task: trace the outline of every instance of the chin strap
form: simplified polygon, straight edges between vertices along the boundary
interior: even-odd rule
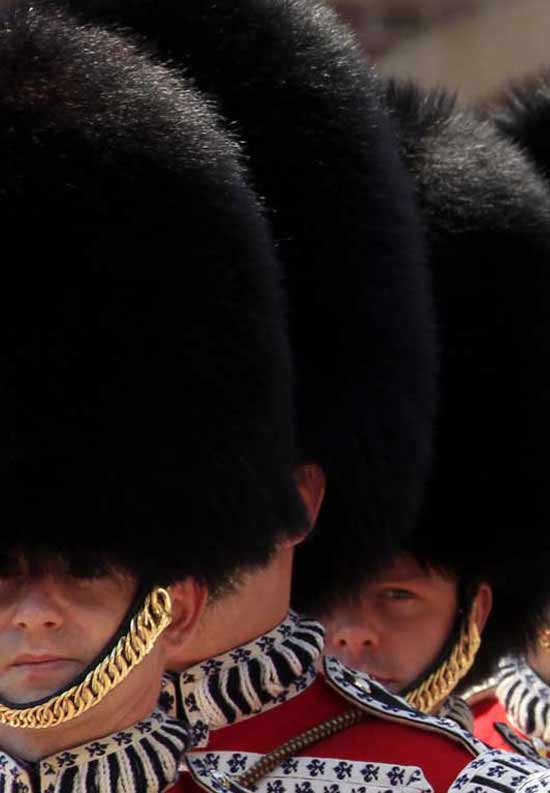
[[[480,636],[472,609],[467,619],[465,619],[461,627],[459,637],[446,659],[413,690],[406,694],[405,699],[411,706],[424,713],[431,714],[435,713],[444,701],[453,691],[461,680],[471,668],[480,645]]]
[[[133,669],[149,654],[158,638],[170,623],[172,618],[171,597],[166,589],[156,587],[146,597],[142,607],[131,620],[128,629],[121,637],[112,650],[87,674],[82,682],[54,695],[48,700],[35,705],[11,706],[0,703],[0,723],[18,728],[43,729],[53,727],[73,719],[100,703],[107,694],[125,680]]]

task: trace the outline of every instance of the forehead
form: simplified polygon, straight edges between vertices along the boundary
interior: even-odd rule
[[[369,582],[376,583],[388,581],[396,582],[413,581],[417,581],[421,583],[454,582],[454,577],[450,574],[421,563],[412,555],[407,553],[397,555],[368,580]]]
[[[13,575],[35,577],[50,575],[57,578],[72,577],[92,578],[97,577],[110,578],[114,580],[136,580],[135,575],[98,557],[84,554],[66,558],[60,554],[41,552],[5,551],[0,553],[0,576]]]

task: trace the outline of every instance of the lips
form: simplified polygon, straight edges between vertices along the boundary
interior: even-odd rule
[[[75,660],[70,658],[49,654],[24,654],[17,657],[11,665],[16,667],[21,666],[36,666],[67,662]]]

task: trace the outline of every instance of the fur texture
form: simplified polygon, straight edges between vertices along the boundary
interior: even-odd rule
[[[148,580],[165,582],[191,575],[217,586],[238,567],[265,562],[280,536],[303,528],[303,511],[294,487],[288,350],[272,245],[256,201],[244,180],[236,144],[222,131],[213,112],[179,75],[149,61],[135,46],[110,34],[75,24],[58,12],[21,7],[0,17],[0,214],[4,248],[17,258],[4,261],[0,295],[0,478],[2,497],[2,549],[34,554],[59,552],[77,564],[96,555],[134,570]]]
[[[550,196],[546,186],[518,149],[497,133],[493,126],[456,107],[453,99],[442,93],[425,94],[411,86],[392,83],[386,98],[398,125],[402,155],[413,176],[428,231],[430,264],[434,279],[436,317],[442,345],[441,384],[442,398],[437,427],[435,465],[419,525],[408,547],[418,558],[456,573],[464,585],[487,579],[494,589],[494,608],[486,627],[476,669],[465,685],[472,683],[474,675],[483,676],[505,650],[520,649],[533,638],[550,592],[550,579],[547,574],[550,556],[547,456],[550,445],[550,246]]]
[[[434,401],[434,354],[419,226],[408,181],[396,155],[391,130],[380,106],[377,83],[350,35],[323,4],[300,0],[68,0],[70,7],[88,18],[138,31],[162,55],[184,67],[201,89],[217,99],[230,125],[244,141],[256,189],[265,198],[277,241],[289,295],[291,335],[297,374],[300,460],[319,462],[327,473],[328,489],[316,531],[298,551],[294,603],[301,610],[351,591],[413,524],[429,457]]]
[[[521,147],[524,151],[534,162],[545,178],[550,179],[550,71],[511,89],[506,101],[493,115],[493,119],[499,129]]]

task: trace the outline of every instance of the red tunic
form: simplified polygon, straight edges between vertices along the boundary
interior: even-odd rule
[[[514,751],[514,749],[495,727],[495,723],[503,723],[507,725],[523,739],[527,738],[509,723],[507,716],[506,711],[498,699],[494,695],[482,700],[471,707],[472,713],[474,717],[474,732],[475,736],[493,748],[497,748],[510,751]]]
[[[190,789],[190,784],[188,779],[182,775],[182,776],[175,786],[172,787],[167,790],[166,793],[183,793]]]
[[[474,719],[474,733],[476,737],[492,748],[521,754],[526,757],[539,763],[543,762],[541,758],[547,758],[548,754],[543,745],[537,747],[537,739],[532,740],[513,725],[508,716],[505,708],[493,691],[488,691],[485,697],[474,703],[470,706]],[[547,760],[543,761],[547,767]]]
[[[344,731],[312,745],[296,755],[312,756],[317,758],[391,764],[397,766],[419,766],[436,793],[445,793],[464,767],[473,760],[473,754],[458,742],[446,735],[424,729],[416,724],[397,723],[375,716],[366,715],[364,721]],[[306,691],[269,711],[211,732],[207,752],[249,752],[265,754],[301,732],[349,709],[350,703],[330,687],[321,675]],[[189,787],[185,786],[186,793],[199,790],[189,779]],[[179,793],[183,787],[175,788]]]

